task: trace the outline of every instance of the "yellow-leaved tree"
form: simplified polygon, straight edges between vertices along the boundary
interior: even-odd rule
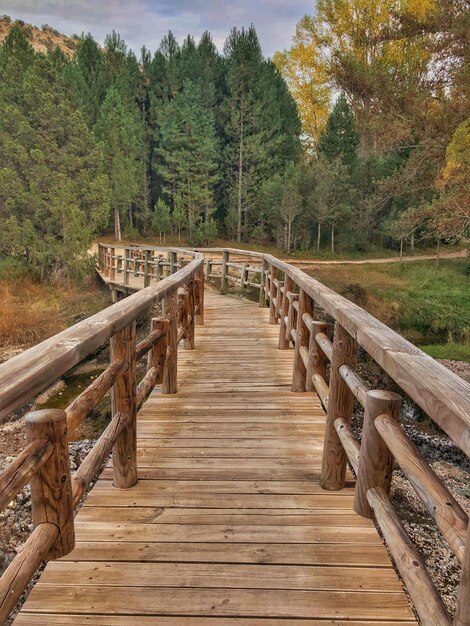
[[[361,138],[360,155],[365,157],[385,151],[392,145],[410,139],[410,126],[405,112],[407,106],[413,106],[428,77],[432,55],[429,37],[422,25],[431,18],[436,9],[435,0],[317,0],[314,16],[304,16],[298,24],[291,49],[275,55],[274,60],[288,82],[299,108],[308,144],[315,146],[326,122],[332,97],[340,90],[346,94],[356,117],[357,129]]]

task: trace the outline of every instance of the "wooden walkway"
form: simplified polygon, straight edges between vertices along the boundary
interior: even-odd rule
[[[175,395],[161,395],[156,388],[141,410],[138,423],[139,484],[125,491],[113,488],[111,470],[107,467],[76,518],[77,545],[67,557],[49,563],[14,623],[19,626],[31,624],[198,626],[316,626],[347,625],[391,626],[416,624],[413,613],[373,523],[353,513],[353,484],[338,492],[323,491],[318,484],[324,429],[324,414],[315,393],[290,393],[293,351],[277,351],[278,326],[269,326],[267,309],[259,309],[255,304],[210,292],[206,293],[206,324],[196,329],[196,350],[179,352],[179,392]]]

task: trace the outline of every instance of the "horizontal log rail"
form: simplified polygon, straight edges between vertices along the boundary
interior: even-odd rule
[[[0,624],[5,621],[42,561],[57,558],[69,553],[75,545],[73,510],[91,485],[112,453],[115,486],[126,489],[137,483],[136,436],[136,413],[155,384],[162,384],[162,393],[176,393],[177,387],[176,378],[178,339],[183,337],[185,350],[194,348],[194,323],[203,323],[204,289],[203,257],[194,251],[166,249],[167,261],[155,260],[155,251],[126,247],[121,255],[111,246],[99,246],[98,271],[110,281],[117,281],[120,273],[124,283],[128,283],[131,275],[144,275],[144,289],[0,365],[0,417],[5,417],[109,341],[111,349],[111,364],[64,410],[47,409],[30,413],[25,418],[27,442],[23,450],[0,474],[0,513],[27,484],[31,483],[33,524],[34,528],[21,553],[14,558],[0,579]],[[111,393],[112,419],[76,472],[70,473],[68,444],[78,426],[107,393]],[[136,339],[136,321],[142,314],[150,311],[154,305],[161,305],[163,316],[151,319],[150,333],[137,344]],[[146,372],[139,383],[136,379],[136,363],[145,356],[147,360]],[[149,284],[158,272],[160,281]],[[168,268],[169,275],[163,276],[164,268]]]
[[[376,519],[423,623],[448,625],[452,623],[421,558],[406,533],[388,496],[395,459],[462,565],[462,575],[454,626],[470,625],[470,549],[468,516],[409,439],[399,423],[401,397],[394,393],[371,389],[356,370],[358,349],[362,348],[430,417],[466,454],[470,456],[470,385],[435,361],[364,310],[298,269],[270,255],[241,250],[212,248],[202,250],[206,258],[206,278],[219,278],[225,292],[228,282],[245,286],[234,272],[245,267],[244,258],[250,258],[250,269],[254,266],[253,257],[258,259],[260,306],[269,306],[271,324],[280,323],[279,349],[294,347],[293,391],[315,390],[327,414],[321,485],[326,489],[337,490],[344,486],[347,460],[357,476],[355,508],[359,514]],[[362,440],[358,440],[350,424],[354,400],[365,410]],[[319,311],[335,320],[334,330],[315,317]],[[215,260],[217,255],[223,255],[222,261]]]

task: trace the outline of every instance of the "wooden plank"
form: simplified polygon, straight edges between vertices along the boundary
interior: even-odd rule
[[[351,568],[315,566],[258,565],[188,563],[105,563],[96,561],[78,563],[58,561],[50,564],[40,583],[55,586],[97,585],[107,587],[140,587],[144,581],[147,588],[179,587],[184,588],[273,589],[351,591],[364,589],[364,593],[382,591],[402,594],[401,585],[392,569]]]
[[[404,594],[325,591],[269,590],[231,589],[200,589],[162,588],[156,593],[149,594],[147,587],[120,587],[80,586],[70,587],[62,586],[36,585],[28,600],[28,611],[43,613],[47,606],[58,612],[68,612],[97,614],[106,613],[126,615],[180,615],[261,617],[361,619],[412,619],[413,615]]]
[[[189,617],[164,617],[158,616],[158,626],[341,626],[337,620],[283,619],[258,619],[231,617],[227,618]],[[113,615],[112,617],[88,615],[43,615],[31,613],[27,615],[23,614],[18,616],[15,621],[15,626],[48,626],[52,624],[64,626],[68,625],[79,626],[129,626],[129,617]],[[415,626],[416,621],[362,621],[354,621],[347,621],[347,626],[397,626]],[[139,616],[138,620],[139,626],[156,626],[155,617]]]
[[[367,567],[391,567],[391,563],[382,545],[362,545],[338,543],[283,544],[255,543],[178,543],[154,541],[150,542],[126,542],[122,541],[104,542],[83,541],[77,543],[73,552],[63,557],[63,561],[100,561],[179,562],[231,563],[315,565]]]

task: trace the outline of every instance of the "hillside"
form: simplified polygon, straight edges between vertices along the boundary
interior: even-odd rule
[[[45,23],[41,28],[26,23],[21,20],[13,20],[7,15],[0,16],[0,45],[7,36],[12,26],[16,23],[22,26],[24,32],[33,47],[37,52],[46,53],[58,47],[68,56],[71,56],[75,51],[79,38],[75,33],[72,37],[67,37]]]

